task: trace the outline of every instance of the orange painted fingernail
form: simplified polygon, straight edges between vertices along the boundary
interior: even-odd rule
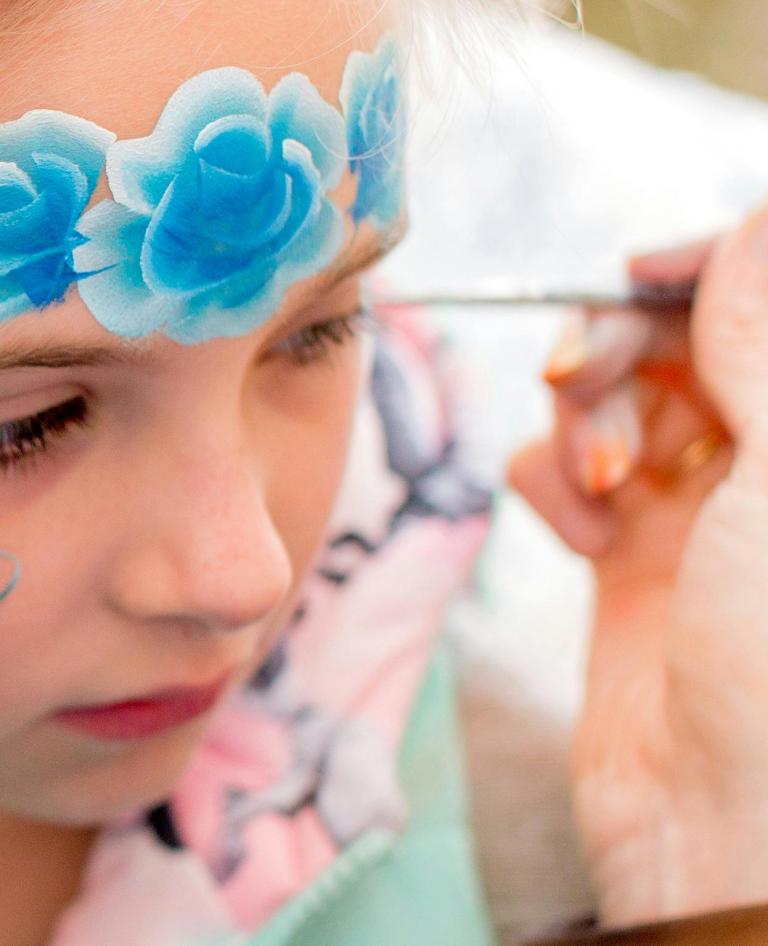
[[[562,334],[544,370],[543,375],[544,380],[549,383],[555,383],[571,375],[583,367],[587,360],[586,333],[583,319],[574,319],[566,323]]]
[[[579,474],[581,485],[585,492],[591,495],[598,495],[616,488],[626,479],[632,466],[633,458],[627,443],[621,436],[611,439],[594,441],[580,465]]]

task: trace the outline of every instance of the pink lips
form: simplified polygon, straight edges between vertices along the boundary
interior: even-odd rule
[[[228,678],[220,678],[215,684],[200,688],[169,690],[126,702],[68,709],[57,713],[53,718],[67,726],[93,736],[105,739],[129,740],[152,735],[191,720],[203,714],[213,707],[226,684]]]

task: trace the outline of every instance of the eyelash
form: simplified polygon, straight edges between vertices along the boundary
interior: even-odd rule
[[[0,468],[5,475],[9,470],[22,467],[33,458],[45,452],[51,438],[63,436],[70,426],[87,426],[87,404],[84,397],[79,396],[64,403],[54,406],[29,417],[4,423],[0,427]]]
[[[82,395],[44,410],[29,417],[0,424],[0,471],[5,474],[12,470],[22,471],[30,461],[47,450],[51,439],[63,437],[71,426],[86,427],[88,423],[88,404]],[[272,351],[287,355],[297,366],[306,366],[329,359],[333,348],[342,346],[357,335],[360,328],[368,319],[368,313],[361,309],[354,313],[309,325],[274,347]]]
[[[359,330],[369,322],[371,317],[370,313],[362,307],[353,313],[310,325],[299,331],[273,348],[277,352],[287,354],[293,358],[297,364],[303,366],[327,360],[331,356],[333,348],[342,346],[349,340],[357,336]]]

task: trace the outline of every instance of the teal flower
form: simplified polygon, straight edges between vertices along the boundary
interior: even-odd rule
[[[78,221],[95,189],[103,167],[107,148],[116,139],[113,134],[88,121],[53,110],[31,110],[18,120],[0,124],[0,321],[63,300],[70,285],[81,276],[73,269],[73,252],[85,239],[77,229]]]
[[[268,96],[254,75],[240,68],[227,67],[206,71],[182,84],[169,100],[151,136],[116,143],[107,154],[107,174],[114,199],[97,204],[81,221],[80,230],[90,240],[75,250],[77,267],[100,272],[79,284],[81,296],[98,321],[110,330],[134,338],[160,329],[177,342],[188,343],[246,334],[275,312],[289,286],[324,269],[341,247],[343,231],[340,216],[326,195],[341,180],[345,159],[343,120],[336,109],[324,102],[307,77],[294,73],[283,78]]]
[[[385,35],[373,53],[354,52],[349,56],[339,95],[345,117],[350,169],[358,180],[357,196],[350,213],[356,224],[367,218],[382,228],[396,219],[401,210],[403,190],[403,172],[405,152],[405,104],[396,43],[393,36]]]

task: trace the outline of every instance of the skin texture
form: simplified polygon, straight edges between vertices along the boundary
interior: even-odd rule
[[[768,898],[765,725],[768,704],[765,599],[768,559],[765,523],[768,510],[765,367],[768,356],[768,213],[765,208],[719,240],[631,261],[633,278],[669,285],[700,277],[694,311],[661,318],[635,313],[648,324],[644,333],[616,312],[589,313],[584,328],[564,373],[562,347],[546,375],[555,392],[559,420],[550,439],[526,449],[510,464],[509,479],[574,548],[594,558],[597,597],[588,668],[587,694],[571,750],[574,809],[605,924],[619,926],[761,902]],[[706,462],[682,476],[667,476],[686,445],[714,429],[720,444]],[[624,443],[625,460],[612,479],[595,476],[606,441]],[[593,331],[598,320],[625,319],[608,344],[595,345]]]
[[[0,422],[23,418],[82,393],[89,404],[89,424],[53,441],[48,452],[0,478],[0,536],[24,563],[22,581],[3,605],[0,644],[0,876],[16,878],[0,889],[0,945],[29,946],[43,942],[53,919],[75,889],[95,828],[109,818],[164,798],[201,738],[207,717],[132,743],[108,743],[65,730],[49,717],[66,706],[118,702],[172,686],[200,686],[229,673],[231,688],[263,661],[294,606],[298,588],[319,547],[343,468],[351,419],[363,372],[362,342],[350,337],[310,363],[301,364],[292,351],[303,328],[353,313],[360,303],[359,274],[342,280],[330,293],[320,294],[322,275],[293,287],[279,313],[250,335],[187,347],[157,335],[130,346],[98,325],[74,293],[61,305],[14,319],[0,327],[0,353],[27,344],[97,345],[144,353],[143,364],[0,370]],[[371,50],[388,24],[383,16],[368,26],[331,0],[259,0],[103,4],[78,0],[30,21],[9,52],[0,79],[0,120],[13,120],[29,108],[48,107],[89,118],[123,138],[146,135],[179,82],[205,68],[233,64],[251,69],[268,88],[292,68],[306,72],[326,100],[337,104],[340,79],[351,49]],[[375,234],[364,224],[350,249],[351,224],[342,256],[369,257]],[[355,188],[348,175],[333,197],[343,210],[351,204]],[[108,194],[102,182],[92,202]]]

